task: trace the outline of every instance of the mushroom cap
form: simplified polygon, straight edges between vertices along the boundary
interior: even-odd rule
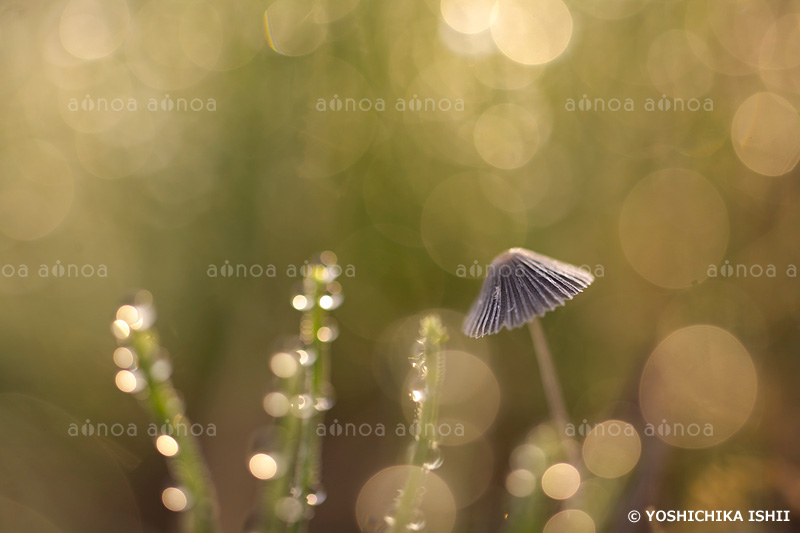
[[[559,307],[589,286],[595,279],[590,273],[577,267],[522,248],[511,248],[495,258],[489,268],[480,293],[464,322],[463,330],[466,335],[476,338],[497,333],[504,328],[511,330],[522,326],[533,319]]]

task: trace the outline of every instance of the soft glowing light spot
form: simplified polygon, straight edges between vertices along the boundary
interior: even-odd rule
[[[489,28],[491,20],[492,10],[495,4],[495,0],[441,0],[441,13],[446,23],[456,31],[467,34],[474,34],[479,33]]]
[[[338,259],[335,253],[331,251],[325,251],[320,254],[320,260],[323,265],[327,266],[331,266],[336,264]]]
[[[121,320],[125,322],[131,326],[137,323],[141,320],[139,313],[136,307],[129,305],[122,305],[117,311],[116,316],[117,320]]]
[[[127,370],[120,370],[115,377],[115,383],[119,390],[126,393],[131,393],[136,391],[139,386],[136,376],[131,372]]]
[[[322,342],[329,342],[333,340],[334,336],[332,330],[326,326],[322,326],[317,332],[317,338]]]
[[[794,169],[800,159],[800,116],[795,108],[788,101],[773,93],[761,92],[750,97],[741,104],[735,114],[731,128],[731,137],[734,148],[740,160],[753,171],[766,176],[777,176],[785,174]]]
[[[162,492],[162,502],[167,509],[174,512],[179,512],[183,511],[187,508],[188,502],[187,496],[181,489],[174,487],[169,487]]]
[[[267,414],[276,418],[282,417],[289,413],[290,403],[287,396],[279,392],[272,392],[265,395],[263,402],[263,407]]]
[[[542,533],[595,533],[596,530],[594,521],[586,512],[575,509],[569,509],[556,514],[547,521]]]
[[[69,53],[78,58],[86,60],[93,60],[111,54],[123,41],[127,32],[130,20],[127,4],[124,0],[71,0],[62,13],[59,28],[62,45]]]
[[[425,531],[440,533],[448,533],[453,530],[456,516],[456,502],[450,488],[436,473],[414,466],[394,466],[382,470],[373,476],[361,489],[356,504],[356,517],[361,531],[372,531],[371,524],[382,522],[387,515],[388,506],[404,488],[409,477],[420,475],[422,480],[422,488],[425,496],[419,504],[419,516],[424,517]]]
[[[152,377],[155,381],[162,382],[168,380],[172,373],[172,366],[168,359],[163,357],[153,363],[150,369],[150,373]]]
[[[119,340],[124,340],[128,338],[130,334],[131,330],[129,324],[123,320],[116,320],[112,323],[111,330],[113,335]]]
[[[259,453],[252,456],[249,461],[249,470],[253,476],[259,479],[265,480],[273,478],[278,473],[278,465],[275,459],[270,455],[263,453]]]
[[[526,65],[542,64],[551,61],[560,55],[566,48],[572,35],[573,23],[571,15],[565,4],[560,0],[540,0],[536,2],[523,2],[519,0],[499,0],[495,6],[491,26],[491,32],[496,44],[503,54],[513,60]]]
[[[513,470],[528,470],[535,473],[542,473],[546,467],[546,455],[542,449],[532,444],[523,444],[516,447],[512,453],[510,459],[510,464]]]
[[[536,487],[536,476],[530,471],[523,469],[511,471],[506,478],[505,486],[507,491],[513,496],[519,498],[523,498],[532,494]]]
[[[459,446],[475,441],[488,430],[496,418],[500,402],[500,388],[497,379],[488,365],[478,357],[464,351],[448,350],[444,352],[447,367],[440,390],[439,419],[445,430],[440,433],[441,443],[447,446]],[[417,369],[411,369],[403,386],[403,390],[417,391],[423,400],[425,395],[416,381]],[[408,419],[411,420],[417,404],[410,402],[403,402],[402,406]]]
[[[156,440],[156,447],[159,452],[163,455],[167,457],[171,457],[177,454],[179,450],[179,446],[177,441],[172,437],[168,435],[160,435]]]
[[[539,146],[539,134],[536,121],[532,114],[520,106],[509,104],[501,104],[493,107],[484,112],[475,124],[474,137],[476,148],[483,159],[492,166],[502,169],[514,169],[525,165],[533,156]]]
[[[298,369],[298,361],[293,355],[283,352],[275,353],[270,360],[270,368],[275,375],[281,378],[289,378],[295,375]]]
[[[301,350],[296,350],[297,358],[301,365],[305,366],[309,366],[313,364],[316,360],[316,353],[312,350]]]
[[[641,451],[641,443],[638,433],[632,425],[626,422],[617,420],[610,420],[597,425],[592,429],[585,439],[582,452],[585,464],[592,473],[605,478],[616,478],[626,474],[633,469],[638,461]]]
[[[729,233],[728,213],[724,201],[714,187],[701,175],[686,169],[662,169],[651,174],[638,182],[625,199],[620,214],[620,237],[624,253],[629,262],[641,276],[658,286],[673,289],[688,287],[707,278],[709,265],[718,265],[722,260],[728,243]]]
[[[295,295],[292,301],[292,305],[296,310],[303,311],[308,308],[308,298],[303,295]]]
[[[333,282],[328,283],[326,287],[329,293],[333,295],[337,295],[341,293],[342,289],[340,283],[336,281],[331,281]]]
[[[695,325],[676,330],[659,344],[650,357],[642,373],[639,392],[641,411],[657,437],[674,446],[685,448],[703,448],[716,445],[726,440],[739,430],[751,414],[756,399],[757,379],[755,368],[748,352],[736,338],[724,329],[708,325]]]
[[[133,353],[129,348],[123,347],[119,347],[114,351],[113,356],[113,360],[116,366],[123,369],[127,369],[131,367],[135,364],[135,357]]]
[[[298,499],[290,497],[283,497],[275,505],[275,513],[278,518],[287,523],[295,523],[302,517],[303,509],[303,505]]]
[[[319,302],[320,307],[323,309],[328,310],[332,308],[334,302],[332,297],[328,295],[323,295],[325,296],[320,297]]]
[[[579,473],[576,468],[569,464],[565,463],[559,463],[550,467],[544,472],[541,482],[544,492],[553,499],[562,500],[572,497],[577,491],[580,486],[581,479]]]

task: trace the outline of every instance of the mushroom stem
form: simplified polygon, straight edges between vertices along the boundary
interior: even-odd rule
[[[536,355],[549,412],[561,440],[566,435],[567,413],[560,385],[546,337],[539,318],[534,318],[528,324]],[[570,463],[577,464],[577,459],[571,447],[564,447]]]

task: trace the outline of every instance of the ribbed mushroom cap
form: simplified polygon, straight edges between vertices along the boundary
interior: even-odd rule
[[[478,298],[474,303],[463,325],[465,335],[475,338],[497,333],[503,328],[512,329],[520,327],[533,319],[559,307],[589,286],[594,280],[593,276],[585,270],[521,248],[511,248],[494,259],[488,271]]]

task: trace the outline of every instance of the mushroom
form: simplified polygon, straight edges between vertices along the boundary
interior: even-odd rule
[[[509,330],[528,325],[536,354],[548,407],[552,418],[560,431],[565,431],[567,420],[566,409],[546,338],[538,317],[563,305],[585,289],[594,281],[594,277],[586,271],[574,266],[522,248],[512,248],[498,255],[490,265],[480,293],[464,322],[463,330],[466,335],[477,338],[498,333],[504,328]]]

